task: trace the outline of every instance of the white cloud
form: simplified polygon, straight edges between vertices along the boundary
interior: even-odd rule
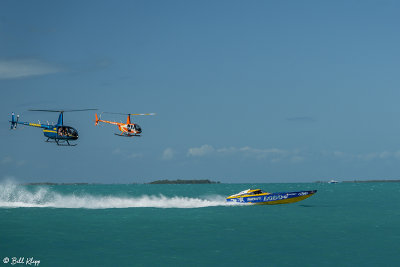
[[[379,158],[386,159],[384,158],[388,158],[395,155],[393,154],[395,153],[392,153],[388,151],[384,151],[379,154]]]
[[[373,160],[379,158],[379,153],[367,153],[363,154],[360,154],[356,155],[356,158],[367,161]]]
[[[289,159],[293,163],[302,161],[306,158],[300,155],[300,151],[296,150],[290,151],[274,148],[265,149],[253,148],[248,146],[242,147],[235,147],[215,148],[210,145],[204,145],[196,148],[189,148],[187,155],[190,156],[204,156],[209,155],[232,156],[239,156],[243,157],[268,160],[272,162],[278,162],[284,159]]]
[[[336,157],[346,157],[346,153],[345,153],[341,151],[334,151],[332,154]]]
[[[15,163],[19,166],[23,166],[26,162],[25,160],[20,160]]]
[[[277,158],[278,157],[282,157],[289,154],[290,153],[284,150],[274,148],[268,149],[263,149],[253,148],[248,146],[244,146],[246,147],[236,148],[237,147],[222,148],[215,150],[219,153],[232,154],[240,154],[244,156],[251,157],[255,157],[260,159],[264,158],[273,157]]]
[[[135,152],[131,153],[128,157],[129,158],[139,158],[143,157],[143,154],[139,153],[136,153]]]
[[[4,165],[14,164],[18,166],[22,166],[27,162],[24,160],[17,160],[13,158],[10,156],[6,156],[1,159],[0,163]]]
[[[175,155],[175,151],[174,150],[170,148],[166,148],[163,152],[162,157],[163,160],[171,160],[173,159]]]
[[[143,156],[143,154],[142,153],[126,151],[121,149],[122,148],[114,148],[111,152],[111,154],[125,159],[133,159],[142,158]]]
[[[380,152],[372,152],[353,154],[340,151],[334,151],[330,153],[328,152],[323,152],[323,155],[329,156],[331,155],[335,157],[336,158],[347,160],[359,160],[364,161],[381,160],[396,159],[400,159],[400,150],[398,151],[390,152],[392,151],[385,151],[387,150]]]
[[[15,79],[28,77],[33,76],[45,75],[50,74],[56,73],[61,71],[60,68],[51,65],[42,61],[34,59],[24,59],[20,60],[0,60],[0,79]]]
[[[296,156],[296,155],[292,157],[291,160],[293,163],[297,163],[301,162],[305,160],[305,158],[301,156]]]
[[[211,146],[206,144],[207,145],[202,145],[201,147],[195,148],[189,148],[188,153],[189,156],[205,156],[205,155],[213,153],[215,149]]]
[[[111,153],[114,155],[118,155],[122,154],[122,152],[120,148],[115,148]]]
[[[14,162],[12,161],[14,161],[12,157],[8,156],[6,156],[2,158],[1,163],[4,164],[9,164]]]

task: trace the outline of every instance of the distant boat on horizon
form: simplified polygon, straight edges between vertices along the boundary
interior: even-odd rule
[[[335,184],[340,183],[338,181],[331,179],[333,180],[331,180],[327,183],[331,184]]]

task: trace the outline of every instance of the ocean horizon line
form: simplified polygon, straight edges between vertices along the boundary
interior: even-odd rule
[[[189,185],[214,184],[212,185],[219,184],[299,184],[322,183],[328,183],[330,180],[321,180],[309,182],[305,181],[287,182],[288,181],[276,182],[262,182],[258,181],[248,182],[223,182],[215,181],[206,182],[202,183],[203,179],[197,180],[189,179],[191,180],[170,180],[169,182],[161,183],[157,183],[157,181],[147,182],[116,182],[112,183],[102,182],[50,182],[46,181],[42,182],[29,182],[17,183],[20,185]],[[400,179],[374,179],[360,180],[354,179],[356,180],[347,180],[339,181],[339,183],[396,183],[400,182]],[[192,181],[194,182],[187,182]]]

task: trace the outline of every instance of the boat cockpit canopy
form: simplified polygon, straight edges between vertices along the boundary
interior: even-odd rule
[[[257,195],[265,193],[266,192],[261,191],[263,190],[258,189],[252,190],[249,189],[247,190],[242,191],[237,194],[231,196],[235,196],[250,195]]]

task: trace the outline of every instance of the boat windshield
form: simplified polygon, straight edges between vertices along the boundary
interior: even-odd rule
[[[251,190],[249,189],[242,191],[237,194],[231,196],[235,196],[250,195],[257,195],[265,193],[264,191],[263,193],[263,191],[259,189],[251,192]]]

